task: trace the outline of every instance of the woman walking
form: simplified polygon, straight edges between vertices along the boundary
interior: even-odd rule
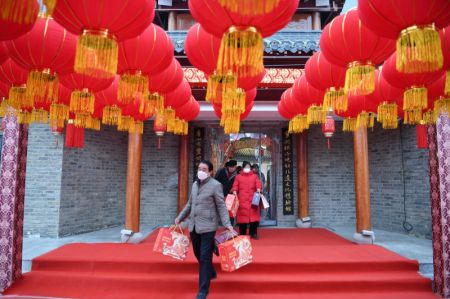
[[[243,169],[235,179],[232,189],[233,194],[237,195],[239,202],[239,206],[237,214],[237,223],[239,224],[240,234],[242,235],[246,235],[248,225],[250,225],[249,233],[252,238],[258,240],[257,229],[260,219],[260,207],[251,205],[255,192],[261,193],[261,183],[258,177],[251,169],[251,164],[244,160],[242,167]]]
[[[219,217],[226,229],[233,231],[224,201],[222,184],[212,178],[213,166],[210,161],[204,160],[198,165],[197,179],[194,183],[191,190],[191,194],[186,205],[175,220],[176,225],[189,216],[189,229],[193,247],[194,253],[199,263],[199,290],[196,299],[202,299],[206,298],[209,292],[210,280],[216,278],[217,274],[212,263],[212,258],[214,247],[214,239],[218,225]]]

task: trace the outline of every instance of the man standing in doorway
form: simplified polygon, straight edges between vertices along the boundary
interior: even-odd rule
[[[225,167],[221,169],[216,173],[215,178],[218,181],[222,184],[223,188],[224,199],[229,194],[233,185],[236,175],[237,161],[235,160],[230,160],[226,162]],[[232,226],[234,223],[234,218],[229,219],[231,220]]]

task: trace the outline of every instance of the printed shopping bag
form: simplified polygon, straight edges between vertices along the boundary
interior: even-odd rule
[[[229,213],[229,217],[231,218],[235,218],[236,216],[239,205],[239,202],[237,196],[230,194],[226,196],[225,202],[226,206]]]
[[[219,245],[218,245],[221,264],[221,268],[223,271],[230,272],[234,271],[252,262],[252,247],[249,236],[239,236]]]
[[[261,201],[264,209],[266,209],[270,207],[269,203],[264,195],[261,194]]]
[[[233,228],[233,232],[231,232],[228,230],[226,230],[221,233],[216,235],[215,237],[215,241],[217,245],[221,244],[233,238],[233,237],[237,237],[239,235]]]
[[[259,192],[255,192],[253,196],[252,203],[253,206],[257,206],[258,207],[260,203],[261,198],[261,194]]]
[[[174,226],[170,228],[160,228],[157,238],[154,245],[153,251],[158,252],[164,255],[169,256],[175,259],[182,260],[186,259],[189,246],[189,239],[183,232],[180,226]],[[179,231],[175,230],[179,227]]]

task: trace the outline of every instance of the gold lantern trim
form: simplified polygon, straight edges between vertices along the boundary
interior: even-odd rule
[[[375,67],[370,61],[366,62],[354,61],[348,65],[346,72],[344,89],[346,94],[355,95],[366,95],[370,94],[374,91],[375,87]]]

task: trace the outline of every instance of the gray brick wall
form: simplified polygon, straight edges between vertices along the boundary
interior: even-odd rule
[[[124,221],[127,153],[127,134],[119,132],[114,127],[103,126],[100,132],[85,130],[85,145],[83,149],[74,149],[64,148],[64,154],[61,190],[61,197],[59,221],[59,235],[62,236],[97,230],[103,228],[122,225]]]
[[[39,234],[43,237],[57,237],[59,224],[59,214],[61,183],[61,175],[63,156],[63,136],[56,137],[52,135],[48,126],[43,124],[32,124],[29,129],[26,184],[25,199],[24,234]]]

